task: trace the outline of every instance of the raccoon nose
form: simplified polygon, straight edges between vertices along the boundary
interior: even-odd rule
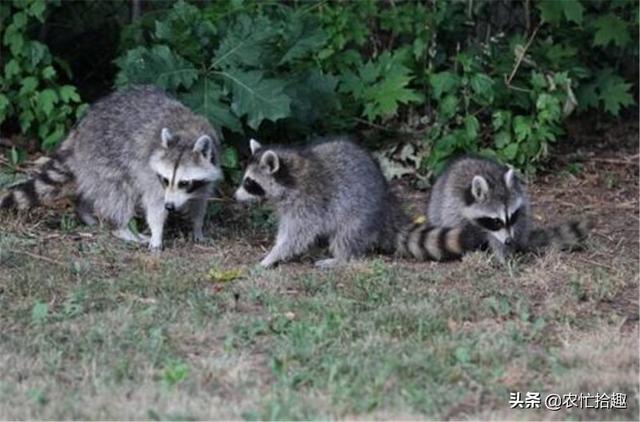
[[[509,238],[506,238],[504,243],[505,243],[506,246],[511,246],[513,242],[513,239],[511,237],[507,237]]]
[[[175,204],[173,203],[165,203],[165,209],[168,211],[175,211]]]

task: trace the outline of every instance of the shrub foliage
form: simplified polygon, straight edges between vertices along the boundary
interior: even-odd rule
[[[562,139],[564,122],[570,115],[590,110],[617,117],[624,108],[635,104],[632,85],[637,81],[637,4],[633,1],[542,0],[531,2],[462,1],[396,2],[365,1],[351,2],[314,1],[287,3],[235,0],[199,4],[179,1],[156,8],[122,29],[115,87],[148,82],[167,90],[222,129],[229,144],[251,135],[284,142],[304,139],[311,135],[342,131],[361,132],[371,144],[383,145],[398,141],[411,142],[419,170],[438,170],[453,154],[472,152],[495,157],[527,171],[534,171],[555,141]],[[9,60],[4,61],[3,93],[0,97],[0,121],[17,117],[23,132],[33,131],[47,147],[58,141],[77,110],[79,98],[71,86],[59,86],[46,45],[28,39],[27,20],[42,20],[48,4],[41,0],[2,4],[4,21],[3,44],[9,48]],[[237,167],[237,155],[231,146],[226,153],[228,167]]]
[[[85,108],[74,85],[60,83],[60,71],[68,70],[68,66],[61,60],[53,57],[46,45],[32,37],[33,24],[44,22],[48,7],[55,7],[55,4],[49,4],[43,0],[14,0],[0,4],[0,28],[4,28],[2,32],[2,47],[0,79],[0,123],[17,123],[21,133],[39,138],[42,148],[49,149],[59,143],[74,120],[81,115]],[[17,161],[17,155],[14,149],[12,161]]]

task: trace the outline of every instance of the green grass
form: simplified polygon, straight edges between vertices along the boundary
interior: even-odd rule
[[[627,392],[630,407],[626,410],[558,412],[556,418],[637,419],[638,330],[636,321],[615,304],[637,290],[638,272],[631,253],[619,255],[605,266],[584,263],[590,252],[572,255],[554,252],[513,262],[507,269],[479,252],[453,264],[419,264],[375,257],[332,271],[316,271],[305,260],[268,271],[253,266],[263,252],[244,237],[268,238],[268,232],[238,232],[236,226],[217,230],[218,239],[201,248],[187,243],[178,235],[159,259],[110,237],[102,230],[73,225],[68,216],[15,218],[4,213],[0,243],[0,419],[195,419],[460,418],[546,418],[544,411],[509,410],[509,391],[574,392]],[[225,283],[214,283],[206,276],[210,269],[243,269],[244,278]]]

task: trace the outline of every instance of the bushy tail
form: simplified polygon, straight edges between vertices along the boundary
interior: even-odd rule
[[[531,231],[527,248],[531,250],[536,250],[553,245],[563,249],[574,249],[579,248],[587,237],[594,224],[592,219],[586,219],[577,221],[570,221],[559,225],[546,228],[538,228]]]
[[[43,166],[33,177],[25,181],[9,186],[8,192],[0,196],[0,209],[13,209],[24,210],[56,199],[73,193],[71,185],[74,179],[73,174],[65,163],[66,159],[68,155],[62,151],[55,155],[47,162]]]
[[[436,227],[425,224],[412,224],[407,226],[396,235],[396,253],[401,256],[409,256],[421,261],[427,260],[444,261],[460,259],[464,253],[481,248],[486,244],[486,237],[482,230],[471,224],[462,225],[457,227]]]

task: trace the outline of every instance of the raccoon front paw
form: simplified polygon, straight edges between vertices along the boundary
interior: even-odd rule
[[[192,234],[192,240],[197,243],[200,243],[204,241],[205,239],[205,237],[202,231],[196,232],[198,231],[194,231]]]
[[[333,268],[339,265],[341,261],[335,258],[327,258],[329,259],[325,259],[319,260],[314,263],[315,267],[322,269],[328,269]]]
[[[76,214],[82,223],[90,227],[96,226],[99,222],[97,218],[90,213],[77,210]]]
[[[163,244],[160,242],[161,243],[150,242],[148,248],[150,252],[154,255],[158,255],[162,252],[163,248]]]
[[[271,268],[275,265],[276,261],[271,258],[270,256],[266,256],[263,260],[260,261],[259,265],[264,268]]]
[[[128,228],[123,228],[121,229],[113,230],[112,233],[115,237],[119,238],[128,242],[137,243],[149,243],[149,237],[139,234],[135,233]]]

